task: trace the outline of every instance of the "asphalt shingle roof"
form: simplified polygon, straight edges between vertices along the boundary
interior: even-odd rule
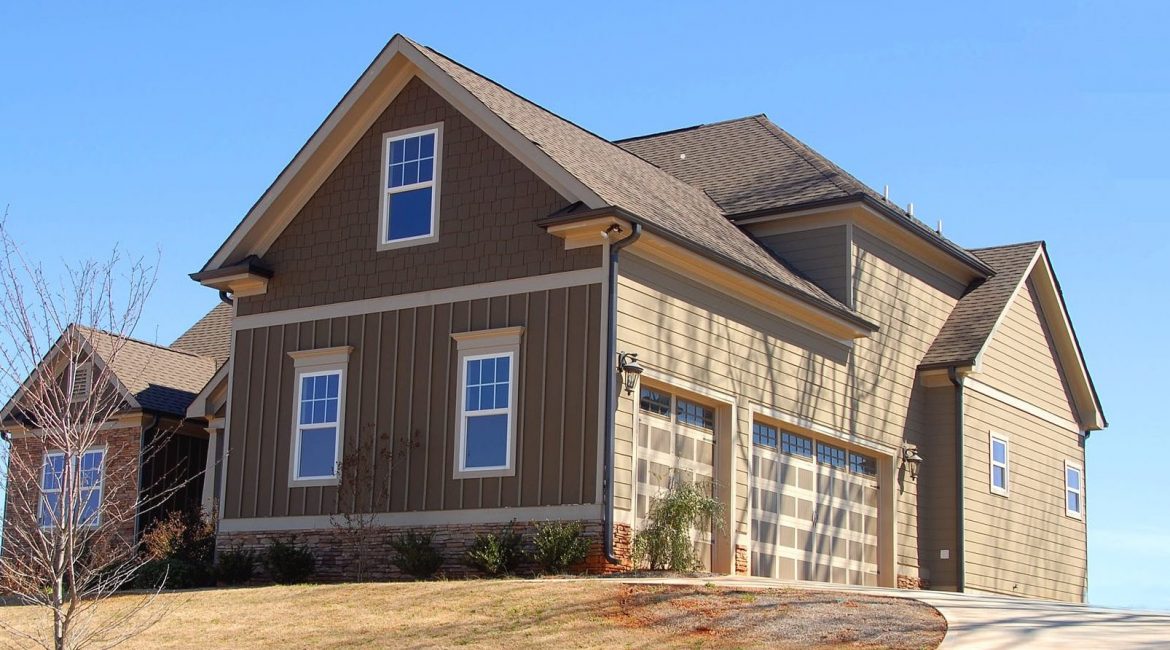
[[[106,332],[85,328],[78,328],[90,342],[98,356],[106,362],[120,382],[137,400],[142,408],[184,416],[188,406],[217,370],[216,358],[202,356],[133,339],[126,339],[114,355],[119,344],[116,337]]]
[[[1042,242],[1029,242],[1017,244],[972,250],[972,252],[995,270],[996,274],[963,296],[954,309],[922,361],[919,367],[935,367],[973,362],[990,335],[1001,313],[1008,308],[1008,304]]]
[[[727,219],[722,209],[702,189],[691,185],[622,148],[552,113],[430,48],[411,42],[429,59],[521,135],[536,145],[555,162],[583,183],[608,204],[638,216],[648,223],[785,286],[813,301],[846,313],[854,313],[849,308],[800,275]]]
[[[230,339],[233,311],[231,306],[221,302],[171,344],[170,348],[213,358],[221,365],[230,355]]]

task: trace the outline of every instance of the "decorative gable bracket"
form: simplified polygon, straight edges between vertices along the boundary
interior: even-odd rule
[[[268,282],[273,276],[272,270],[263,265],[259,258],[253,254],[238,263],[216,269],[194,273],[190,275],[192,279],[206,286],[240,297],[260,295],[266,293]]]

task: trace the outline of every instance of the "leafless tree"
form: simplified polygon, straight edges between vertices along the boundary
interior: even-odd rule
[[[13,396],[11,413],[4,424],[11,438],[6,478],[8,502],[0,567],[0,584],[10,598],[51,611],[52,630],[17,629],[0,619],[0,626],[18,645],[50,648],[111,647],[146,629],[162,615],[163,607],[151,607],[158,592],[106,604],[110,596],[131,582],[144,561],[136,547],[134,525],[139,514],[163,502],[176,487],[142,491],[139,464],[165,443],[166,434],[154,436],[143,449],[139,437],[128,435],[117,441],[108,433],[127,405],[113,370],[138,323],[156,278],[155,266],[114,251],[107,259],[60,266],[54,275],[30,259],[9,234],[6,212],[0,224],[0,390]],[[106,450],[100,459],[86,452],[101,447]]]

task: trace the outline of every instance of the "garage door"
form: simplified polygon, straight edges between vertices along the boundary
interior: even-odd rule
[[[636,524],[640,529],[648,515],[655,499],[665,493],[672,480],[694,482],[711,494],[714,486],[715,409],[708,405],[673,394],[668,390],[642,386],[640,390],[640,403],[637,442],[637,465]],[[710,570],[712,558],[713,540],[712,530],[694,530],[692,534],[697,555],[704,569]]]
[[[752,554],[752,575],[768,577],[863,585],[877,585],[878,537],[878,490],[876,458],[844,448],[827,439],[821,440],[758,422],[753,425]]]

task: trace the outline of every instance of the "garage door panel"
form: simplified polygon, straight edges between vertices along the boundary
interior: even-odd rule
[[[770,445],[753,444],[752,473],[752,571],[754,575],[849,584],[877,584],[878,488],[876,477],[869,474],[874,466],[873,458],[850,451],[829,441],[818,441],[804,436],[774,431],[763,435]],[[786,454],[779,447],[792,450]]]

